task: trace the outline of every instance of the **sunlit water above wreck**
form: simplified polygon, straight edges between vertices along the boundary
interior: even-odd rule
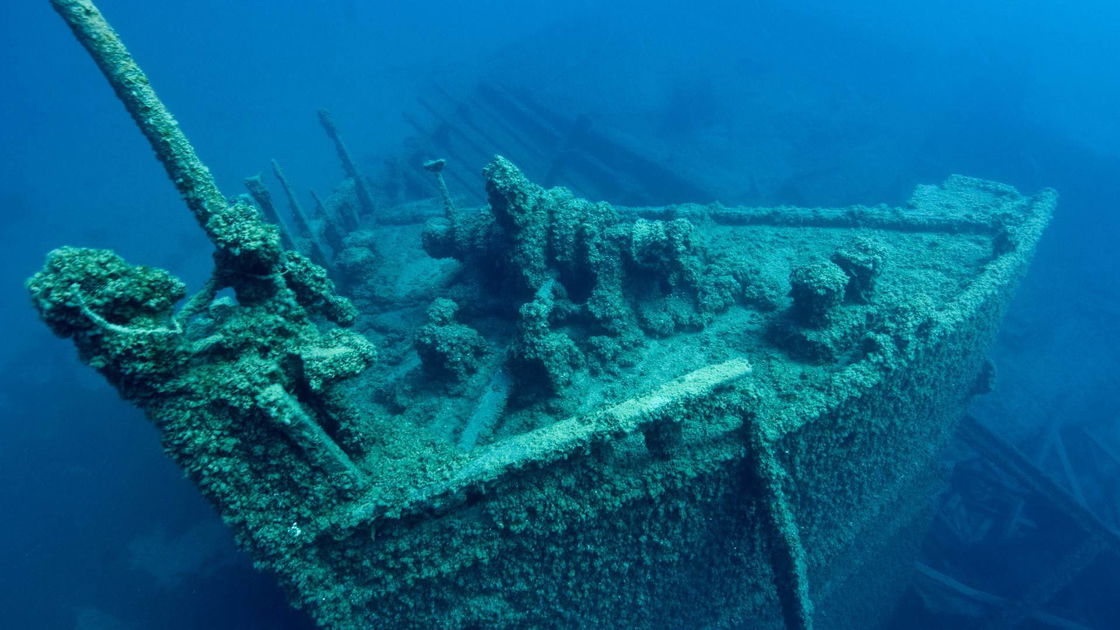
[[[315,114],[329,107],[359,165],[401,202],[437,195],[412,159],[450,103],[481,99],[501,118],[502,109],[479,86],[496,86],[565,121],[571,145],[508,149],[575,166],[583,154],[620,165],[614,177],[588,178],[586,170],[526,173],[593,198],[632,205],[719,201],[728,205],[834,206],[904,202],[916,184],[941,182],[952,172],[1001,181],[1029,194],[1050,186],[1061,194],[1057,213],[992,351],[994,391],[976,399],[972,413],[1021,449],[1086,511],[1113,530],[1120,526],[1120,332],[1120,284],[1115,253],[1120,234],[1120,7],[1098,0],[1066,8],[1050,3],[949,2],[907,7],[885,2],[739,3],[482,3],[242,2],[159,3],[107,0],[99,3],[226,191],[242,192],[242,179],[269,170],[273,158],[301,188],[330,192],[342,176]],[[210,248],[125,111],[45,0],[0,8],[0,32],[5,40],[0,125],[1,322],[7,334],[0,348],[0,506],[0,628],[155,629],[311,628],[308,617],[290,609],[271,577],[256,572],[191,484],[161,452],[156,431],[39,322],[22,285],[51,249],[65,244],[114,249],[129,261],[169,269],[197,288],[210,270]],[[897,607],[895,628],[975,627],[1046,579],[1084,533],[1068,515],[961,451],[944,494],[931,498],[939,513],[919,561],[918,579]],[[1120,627],[1120,559],[1106,549],[1031,608],[1028,627]],[[449,187],[469,204],[482,203],[481,161],[466,151],[448,159]],[[497,138],[516,121],[487,119],[481,133]]]

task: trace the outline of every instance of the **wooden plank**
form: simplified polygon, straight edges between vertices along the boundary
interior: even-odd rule
[[[545,466],[587,450],[594,444],[618,439],[641,431],[661,422],[680,422],[684,420],[673,413],[681,407],[710,397],[752,372],[751,363],[740,358],[705,367],[673,380],[647,394],[633,398],[598,412],[571,418],[476,449],[478,454],[446,480],[414,491],[399,505],[390,506],[373,502],[356,501],[354,506],[338,525],[346,528],[375,519],[389,511],[402,514],[413,513],[444,502],[471,489],[484,488],[507,475],[528,467]]]

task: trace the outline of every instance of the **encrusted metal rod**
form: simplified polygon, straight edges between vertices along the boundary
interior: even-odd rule
[[[306,238],[311,239],[313,236],[310,225],[303,211],[302,207],[290,186],[285,174],[277,161],[273,158],[270,162],[274,175],[280,183],[290,206],[292,217],[300,236]]]
[[[761,503],[764,522],[769,537],[771,564],[774,574],[774,581],[786,630],[811,630],[813,626],[813,604],[809,591],[806,553],[800,539],[799,527],[782,482],[789,475],[778,460],[775,450],[776,435],[757,418],[749,417],[744,419],[748,447],[749,473],[757,490],[764,499]]]
[[[147,139],[198,222],[213,240],[213,235],[207,224],[209,219],[226,208],[227,201],[218,188],[209,170],[200,160],[175,119],[158,98],[147,77],[132,57],[117,34],[90,0],[51,0],[52,5],[96,63],[133,119]]]
[[[316,212],[327,219],[333,224],[336,223],[341,227],[342,231],[349,233],[358,229],[360,224],[359,218],[347,204],[340,204],[347,207],[337,207],[335,212],[330,211],[316,192],[312,189],[310,193],[316,205]]]
[[[321,221],[322,229],[322,233],[327,244],[337,253],[343,248],[343,241],[340,226],[335,216],[328,212],[322,201],[313,189],[309,191],[315,205],[314,216]]]
[[[468,451],[474,448],[480,436],[495,424],[505,409],[509,396],[512,382],[504,368],[498,368],[493,374],[484,392],[480,398],[461,433],[458,444],[461,450]]]
[[[333,142],[346,175],[354,181],[355,188],[362,214],[369,215],[373,213],[374,207],[371,196],[366,188],[362,177],[355,165],[346,146],[340,136],[334,123],[330,112],[325,109],[319,109],[318,114],[321,123],[327,135]]]
[[[286,249],[296,251],[294,243],[285,225],[280,218],[272,201],[271,195],[260,176],[256,175],[245,179],[244,184],[250,195],[260,208],[267,220],[279,229],[282,246]]]
[[[328,473],[340,476],[347,479],[354,489],[366,486],[366,475],[323,429],[317,421],[308,415],[301,404],[279,384],[273,384],[262,391],[258,396],[260,407],[293,441],[313,463]]]
[[[309,248],[310,257],[319,264],[329,268],[329,259],[321,248],[301,205],[298,200],[278,162],[273,158],[271,165],[275,176],[279,181],[289,203],[292,217],[299,235],[306,240]]]
[[[442,159],[429,160],[423,164],[424,169],[434,174],[445,211],[446,217],[454,223],[456,215],[456,209],[442,173],[443,169],[446,164],[446,160]]]
[[[324,221],[332,221],[333,219],[327,211],[326,208],[321,199],[314,189],[309,191],[315,205],[315,216]]]

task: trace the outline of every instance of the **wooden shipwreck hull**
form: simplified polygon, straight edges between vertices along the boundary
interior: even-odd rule
[[[357,171],[294,236],[284,236],[247,201],[224,198],[138,68],[93,5],[83,0],[52,0],[134,116],[215,247],[215,276],[178,311],[185,287],[166,271],[130,265],[109,251],[57,249],[28,285],[43,320],[160,427],[165,449],[194,480],[260,567],[275,572],[295,603],[327,628],[876,627],[905,586],[939,480],[938,460],[969,399],[990,376],[983,356],[1056,202],[1052,190],[1028,198],[1006,186],[960,176],[917,190],[907,206],[819,209],[698,206],[616,208],[536,186],[500,157],[485,169],[487,206],[458,209],[444,189],[444,204],[378,210]],[[339,296],[327,268],[354,300]]]
[[[906,307],[850,358],[807,368],[792,384],[782,356],[791,351],[800,357],[799,341],[768,333],[780,354],[735,357],[697,369],[659,386],[631,382],[643,395],[480,447],[429,484],[370,493],[391,499],[357,498],[332,518],[305,567],[322,580],[310,593],[339,588],[348,598],[336,620],[340,627],[397,624],[438,627],[806,627],[874,627],[906,585],[939,482],[938,458],[969,401],[986,379],[985,352],[1054,203],[1051,192],[1027,199],[1001,186],[957,176],[929,196],[960,205],[827,211],[723,209],[707,214],[708,222],[734,224],[733,230],[772,229],[826,242],[846,231],[910,237],[949,248],[955,239],[998,249],[1005,228],[994,216],[1014,217],[1017,244],[967,270],[936,280],[955,285],[947,301]]]

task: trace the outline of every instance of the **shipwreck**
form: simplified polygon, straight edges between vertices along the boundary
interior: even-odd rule
[[[1056,203],[1053,190],[1027,196],[1006,185],[959,176],[918,189],[903,207],[765,208],[718,205],[614,206],[535,185],[511,161],[495,156],[484,168],[480,204],[457,204],[443,180],[444,161],[412,165],[440,199],[386,207],[355,164],[328,113],[320,115],[347,172],[342,184],[307,213],[276,165],[291,206],[289,230],[260,179],[247,181],[251,196],[225,196],[118,37],[89,0],[51,0],[128,109],[215,249],[212,279],[189,297],[183,283],[167,271],[130,264],[111,251],[62,247],[27,284],[42,319],[159,428],[164,448],[198,486],[257,565],[276,574],[295,604],[326,628],[811,628],[876,627],[905,586],[932,510],[928,497],[943,480],[937,464],[971,397],[986,386],[986,349]]]

